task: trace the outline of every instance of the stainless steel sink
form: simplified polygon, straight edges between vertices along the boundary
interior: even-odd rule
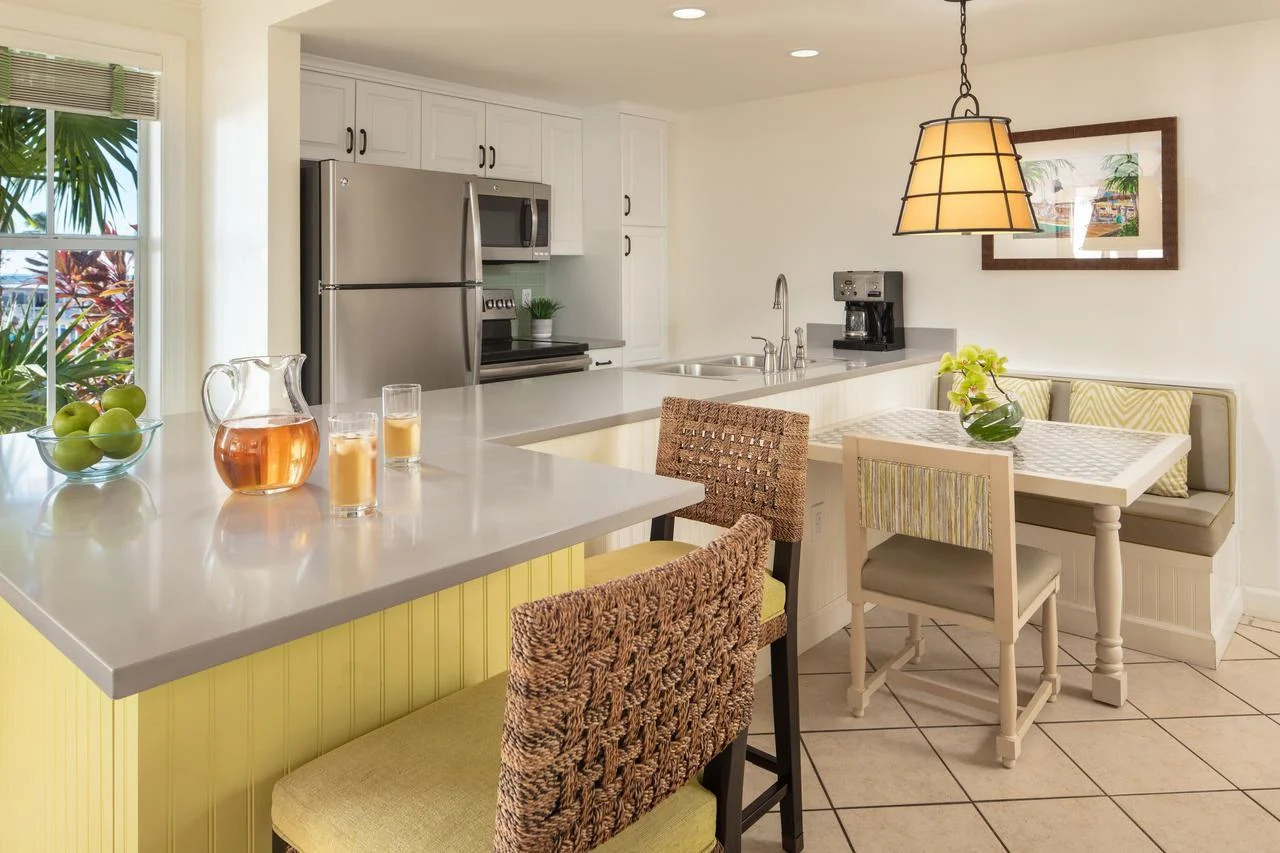
[[[705,364],[730,366],[753,369],[759,371],[763,369],[764,363],[764,356],[760,354],[732,354],[701,360]],[[806,359],[809,365],[826,361],[822,359]]]
[[[758,368],[731,366],[700,362],[674,362],[670,363],[631,368],[634,370],[669,375],[716,379],[733,381],[743,379],[760,373]]]

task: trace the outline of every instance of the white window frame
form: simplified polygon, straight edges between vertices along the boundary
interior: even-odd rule
[[[139,157],[149,165],[140,169],[138,192],[140,216],[146,215],[145,233],[139,233],[140,250],[135,259],[135,377],[149,394],[149,415],[191,410],[196,404],[202,361],[198,258],[188,251],[187,205],[198,211],[197,182],[188,177],[187,39],[175,34],[98,21],[90,29],[83,18],[26,6],[13,6],[0,1],[0,43],[9,47],[160,72],[160,120],[139,122]],[[93,33],[94,41],[69,38],[62,33]],[[10,25],[21,20],[21,30]]]

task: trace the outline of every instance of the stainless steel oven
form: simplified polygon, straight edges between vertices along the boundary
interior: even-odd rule
[[[510,290],[485,288],[482,295],[482,307],[481,356],[478,381],[482,384],[533,377],[585,371],[589,369],[592,360],[586,354],[588,347],[586,343],[555,338],[549,339],[521,338],[513,334],[516,311],[514,292]]]
[[[528,182],[479,179],[475,183],[478,200],[482,240],[482,256],[484,261],[510,262],[550,261],[549,247],[550,211],[552,189],[549,185]]]

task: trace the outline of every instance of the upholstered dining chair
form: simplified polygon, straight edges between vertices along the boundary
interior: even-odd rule
[[[1044,705],[1058,696],[1056,599],[1062,562],[1056,554],[1015,543],[1012,456],[1000,450],[946,448],[917,442],[846,436],[844,446],[844,479],[849,600],[852,605],[850,710],[862,717],[873,693],[886,682],[901,683],[999,714],[996,756],[1007,769],[1015,766],[1023,738]],[[919,662],[925,650],[921,618],[945,619],[960,625],[993,634],[1000,646],[998,700],[900,670],[907,661]],[[869,677],[865,675],[866,641],[864,606],[869,602],[909,613],[908,639],[904,648]],[[1014,646],[1020,631],[1038,610],[1042,611],[1042,681],[1020,714]],[[890,533],[887,539],[868,550],[868,530]]]
[[[652,520],[650,541],[587,558],[585,570],[588,585],[624,577],[693,550],[695,545],[673,541],[676,516],[727,528],[748,512],[768,520],[774,545],[772,572],[765,575],[760,644],[770,649],[774,735],[774,754],[748,746],[747,760],[769,772],[776,781],[744,808],[743,823],[747,829],[775,806],[780,806],[782,845],[790,853],[799,853],[803,847],[797,664],[797,610],[800,552],[804,526],[809,424],[808,415],[780,410],[668,397],[662,404],[655,473],[704,484],[706,495],[702,503]]]
[[[763,573],[768,554],[769,525],[758,517],[746,516],[711,545],[629,578],[520,605],[512,611],[510,672],[442,699],[325,754],[279,780],[272,797],[273,849],[312,853],[427,851],[542,853],[739,850],[741,846],[741,795],[747,731],[751,716]]]

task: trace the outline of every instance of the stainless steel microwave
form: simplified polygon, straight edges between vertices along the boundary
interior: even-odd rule
[[[475,182],[481,228],[482,257],[484,261],[515,262],[549,261],[551,256],[549,247],[551,187],[544,184],[514,181],[499,181],[480,179]]]

